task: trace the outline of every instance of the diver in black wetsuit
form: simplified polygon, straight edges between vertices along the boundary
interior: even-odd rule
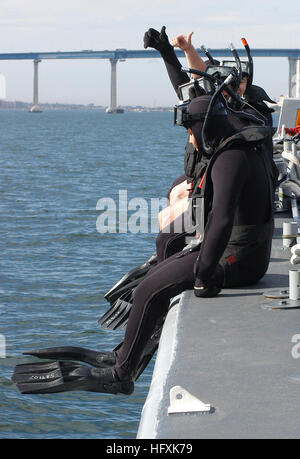
[[[194,288],[197,297],[208,297],[217,295],[222,287],[250,285],[258,281],[267,270],[270,254],[273,229],[273,196],[276,177],[272,177],[272,167],[269,154],[264,149],[243,145],[230,146],[217,155],[210,163],[210,170],[206,178],[206,188],[209,192],[207,215],[204,238],[199,251],[175,254],[152,269],[148,275],[136,289],[130,319],[127,325],[124,343],[117,355],[115,370],[121,379],[126,379],[139,360],[139,349],[143,348],[157,322],[166,314],[170,299],[185,290]],[[235,131],[226,116],[215,117],[212,130],[209,135],[218,143],[221,138],[230,136]],[[190,102],[189,113],[194,114],[207,110],[208,98],[200,97]],[[199,121],[190,126],[195,144],[201,150],[202,140],[201,136],[203,122]],[[255,188],[252,184],[255,175]]]
[[[183,249],[186,244],[186,237],[188,234],[184,229],[185,225],[184,218],[184,211],[179,216],[177,208],[175,218],[169,218],[168,208],[161,210],[159,217],[167,210],[167,217],[166,221],[160,221],[160,231],[156,238],[156,246],[157,262],[159,263],[175,253],[176,253]],[[180,192],[177,202],[179,204],[180,210],[188,204],[188,184],[187,182],[188,178],[185,173],[174,181],[167,194],[167,196],[172,206],[173,200],[171,195],[179,188]],[[174,206],[176,206],[175,202]]]
[[[142,353],[151,335],[167,314],[170,299],[187,289],[193,289],[198,297],[215,297],[223,287],[250,285],[257,282],[264,274],[268,266],[271,246],[273,227],[273,196],[274,192],[270,154],[256,144],[246,143],[236,136],[236,130],[229,119],[223,104],[219,101],[207,131],[207,138],[214,147],[214,153],[209,159],[205,177],[205,228],[204,237],[200,249],[190,252],[183,251],[170,257],[153,268],[138,286],[135,292],[133,304],[122,346],[114,353],[97,353],[92,359],[101,368],[91,368],[71,362],[56,362],[52,364],[33,364],[17,366],[13,378],[21,392],[34,393],[60,392],[70,390],[88,390],[92,391],[130,394],[133,390],[133,384]],[[203,133],[203,120],[190,122],[189,132],[196,148],[201,155],[205,156]],[[204,96],[193,99],[188,107],[190,116],[207,113],[211,96]],[[33,355],[52,358],[60,354],[40,351],[29,352]],[[86,356],[84,361],[91,363]],[[255,175],[255,187],[252,183]]]

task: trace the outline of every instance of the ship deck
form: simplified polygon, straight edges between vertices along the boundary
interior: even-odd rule
[[[290,249],[283,249],[282,236],[282,222],[291,220],[286,214],[276,214],[276,227],[273,240],[271,260],[267,273],[257,285],[245,288],[224,289],[218,297],[207,299],[196,298],[192,291],[187,291],[175,299],[175,304],[169,311],[162,333],[149,393],[143,409],[137,438],[179,439],[220,438],[300,438],[300,359],[294,358],[300,356],[300,309],[272,310],[264,309],[264,293],[273,290],[287,289],[289,285],[290,253]],[[180,386],[206,404],[212,405],[209,413],[188,412],[168,414],[170,402],[170,388]],[[294,341],[298,334],[298,347]],[[276,304],[280,300],[270,300]]]

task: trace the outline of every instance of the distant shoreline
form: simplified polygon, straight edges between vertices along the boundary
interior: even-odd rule
[[[85,105],[83,104],[73,104],[51,103],[40,103],[39,106],[42,111],[59,110],[92,110],[105,111],[107,107],[105,106],[90,104]],[[29,111],[32,106],[32,103],[25,102],[19,101],[14,101],[0,100],[0,110],[22,110]],[[173,107],[158,107],[136,106],[117,106],[127,112],[151,112],[153,111],[168,112],[173,110]]]
[[[107,106],[98,105],[92,104],[74,104],[52,103],[39,103],[39,107],[40,107],[42,111],[63,110],[89,110],[106,111]],[[121,106],[121,105],[116,108],[122,109],[126,112],[172,112],[174,107],[175,106],[169,106],[165,107],[159,106],[155,107],[141,106]],[[18,110],[29,111],[32,106],[32,103],[25,102],[19,101],[14,101],[0,100],[0,110]],[[268,104],[275,112],[279,112],[281,107],[280,102],[276,104]]]

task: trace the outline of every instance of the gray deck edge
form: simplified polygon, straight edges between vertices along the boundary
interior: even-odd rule
[[[170,438],[170,432],[165,427],[167,409],[169,404],[169,391],[172,386],[172,381],[177,380],[180,373],[180,349],[186,331],[184,323],[186,310],[193,310],[191,291],[186,291],[172,300],[176,303],[170,310],[166,318],[161,336],[151,383],[148,395],[142,410],[138,432],[136,438],[141,439],[148,439],[165,438],[163,435],[168,435],[166,438]],[[264,289],[288,287],[288,269],[293,267],[289,262],[289,250],[283,252],[281,235],[282,227],[282,222],[290,220],[287,216],[283,215],[275,219],[278,235],[275,230],[272,247],[272,256],[274,260],[271,259],[268,272],[270,274],[275,273],[275,276],[285,275],[286,279],[268,277],[264,279],[263,283],[258,288],[252,291],[262,295]],[[176,432],[176,428],[173,433],[180,437],[181,432]]]

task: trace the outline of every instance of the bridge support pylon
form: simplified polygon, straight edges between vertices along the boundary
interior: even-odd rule
[[[289,97],[293,97],[300,98],[300,59],[290,57],[288,58],[289,62],[289,90],[288,95]]]
[[[111,59],[113,58],[109,59],[111,64],[111,83],[110,102],[110,106],[106,109],[106,113],[122,113],[125,111],[122,109],[118,109],[117,106],[117,65],[118,59]]]
[[[38,102],[38,65],[41,61],[42,60],[36,59],[32,62],[34,62],[34,75],[33,94],[33,105],[30,109],[29,111],[33,113],[38,113],[42,112],[42,109],[39,107]]]

